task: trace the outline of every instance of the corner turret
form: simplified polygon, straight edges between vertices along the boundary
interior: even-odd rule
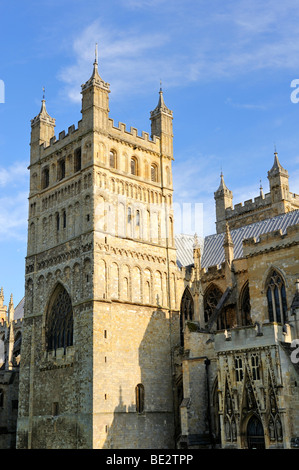
[[[225,232],[226,212],[226,208],[232,208],[233,195],[232,191],[228,189],[224,181],[223,173],[221,172],[220,178],[221,178],[220,184],[217,190],[214,194],[214,198],[216,203],[216,227],[217,233]]]
[[[14,307],[13,298],[13,294],[11,294],[8,310],[9,323],[10,321],[11,323],[14,319]]]
[[[289,178],[288,171],[283,168],[279,161],[278,156],[275,150],[274,157],[274,162],[272,167],[270,171],[268,171],[268,176],[270,188],[272,203],[277,203],[289,199],[289,184],[288,180]]]
[[[0,294],[0,322],[2,321],[6,321],[7,319],[7,308],[4,304],[4,294],[3,287],[1,287]]]
[[[31,149],[30,163],[33,164],[39,160],[40,156],[40,145],[44,144],[45,146],[49,146],[50,140],[54,135],[55,123],[55,119],[50,116],[47,111],[46,106],[45,96],[43,95],[42,103],[40,112],[35,118],[31,120],[31,139],[30,143]]]
[[[109,99],[110,87],[109,83],[104,82],[100,76],[98,70],[98,63],[97,46],[96,44],[95,55],[95,60],[93,64],[93,71],[89,80],[81,86],[82,102],[82,107],[81,111],[82,115],[82,125],[87,131],[92,130],[92,131],[97,130],[107,131],[108,127],[109,113]]]
[[[172,122],[173,118],[173,113],[165,104],[163,96],[162,88],[160,86],[159,96],[159,100],[157,105],[155,109],[150,113],[151,127],[151,135],[152,139],[155,136],[159,137],[161,141],[161,154],[171,157],[173,156],[173,126]]]

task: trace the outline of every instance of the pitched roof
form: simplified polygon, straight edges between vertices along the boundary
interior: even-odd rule
[[[178,234],[175,237],[175,244],[177,252],[177,263],[180,268],[183,266],[188,266],[194,263],[193,254],[193,249],[195,238],[194,240],[194,235]],[[198,243],[200,246],[202,253],[203,246],[203,242],[204,242],[203,238],[198,238]]]
[[[278,216],[235,229],[230,230],[232,240],[234,245],[234,259],[243,258],[243,240],[253,237],[258,239],[261,234],[279,230],[281,230],[284,235],[288,227],[299,223],[299,210],[295,210]],[[224,233],[210,235],[200,240],[202,256],[201,265],[204,268],[211,266],[219,265],[225,261],[225,258],[223,245],[225,234]],[[193,256],[193,250],[194,236],[190,235],[175,235],[175,241],[177,252],[177,263],[179,267],[190,265],[194,263]]]
[[[231,235],[234,246],[234,259],[243,258],[243,240],[253,237],[258,239],[261,234],[281,230],[284,235],[288,226],[299,224],[299,210],[295,210],[278,216],[235,229],[231,230]],[[216,234],[205,237],[204,242],[203,257],[202,255],[201,266],[205,268],[223,263],[225,260],[223,244],[225,233],[219,233],[221,234]]]
[[[24,309],[25,297],[23,297],[23,298],[18,304],[15,308],[14,311],[14,319],[16,320],[22,318],[23,318],[24,314]]]

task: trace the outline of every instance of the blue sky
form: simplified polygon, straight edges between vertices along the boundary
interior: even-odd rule
[[[30,120],[39,112],[44,86],[48,113],[56,119],[56,134],[81,120],[80,87],[91,75],[95,43],[98,43],[100,76],[110,84],[110,117],[142,131],[150,131],[149,114],[156,107],[161,79],[166,104],[174,112],[174,156],[173,173],[176,204],[203,204],[203,234],[215,233],[214,192],[219,185],[221,168],[226,184],[233,192],[235,204],[257,196],[261,180],[265,193],[269,190],[267,172],[272,167],[275,144],[282,165],[289,171],[291,191],[299,193],[299,103],[291,102],[291,82],[299,77],[299,9],[297,1],[219,0],[69,0],[14,1],[1,3],[0,79],[5,85],[5,100],[0,105],[0,234],[1,268],[0,284],[4,287],[6,304],[12,291],[16,305],[23,297],[26,244]]]

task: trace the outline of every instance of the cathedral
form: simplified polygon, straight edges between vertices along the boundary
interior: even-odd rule
[[[282,167],[276,151],[269,164],[269,192],[264,194],[262,188],[256,199],[233,205],[233,193],[225,184],[223,174],[214,195],[216,210],[216,233],[201,239],[196,236],[174,233],[172,170],[173,164],[173,112],[166,106],[161,88],[158,103],[150,114],[151,132],[140,132],[121,123],[116,124],[109,116],[109,84],[100,77],[96,55],[91,76],[82,86],[82,120],[55,136],[55,119],[49,115],[43,98],[39,114],[31,121],[28,238],[25,274],[25,297],[14,310],[12,296],[8,308],[4,304],[4,292],[0,296],[0,448],[42,449],[287,449],[299,447],[299,196],[290,191],[287,170]]]

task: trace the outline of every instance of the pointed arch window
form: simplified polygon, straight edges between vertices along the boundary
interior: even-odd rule
[[[144,388],[143,384],[138,384],[136,387],[135,391],[136,397],[136,410],[138,413],[142,413],[144,410],[144,399],[145,397]]]
[[[188,287],[186,287],[182,297],[180,309],[180,331],[181,345],[183,346],[184,342],[183,335],[183,333],[185,322],[189,320],[192,321],[194,316],[194,303],[192,295]]]
[[[65,161],[64,159],[60,159],[58,163],[58,174],[57,172],[58,179],[57,177],[58,181],[59,181],[65,178]]]
[[[222,292],[218,287],[213,284],[212,284],[207,290],[204,296],[204,319],[207,324],[216,307],[222,296]],[[223,327],[221,319],[222,315],[220,315],[217,321],[217,328],[220,329]]]
[[[250,296],[249,287],[249,283],[247,282],[244,286],[241,293],[240,303],[241,315],[241,322],[242,326],[247,326],[251,324],[252,324],[250,313],[251,311]]]
[[[251,357],[251,367],[253,380],[260,380],[260,362],[259,357],[257,354],[253,354]]]
[[[81,163],[82,165],[81,158],[81,148],[77,148],[75,151],[74,158],[74,171],[77,172],[81,170]]]
[[[238,356],[235,359],[235,372],[236,380],[237,382],[241,382],[243,379],[244,374],[243,370],[243,367],[242,358]]]
[[[268,279],[267,286],[267,291],[268,311],[270,323],[271,322],[285,323],[287,310],[285,285],[282,276],[274,269]]]
[[[64,353],[67,347],[73,345],[73,312],[71,300],[69,295],[62,285],[59,285],[55,290],[50,301],[46,321],[46,347],[48,351],[55,351],[59,348],[64,348]]]
[[[42,189],[44,189],[48,187],[49,185],[49,168],[47,167],[42,170]]]

